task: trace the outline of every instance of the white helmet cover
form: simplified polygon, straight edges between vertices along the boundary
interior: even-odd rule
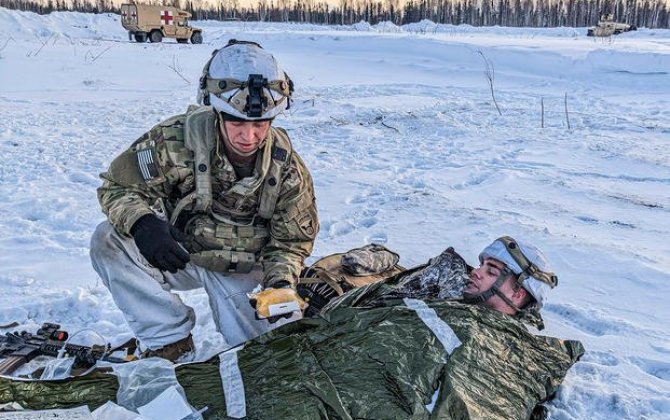
[[[518,276],[525,272],[529,275],[520,277],[522,286],[534,297],[540,307],[542,307],[546,301],[548,292],[554,287],[557,282],[556,276],[552,273],[548,262],[544,254],[534,246],[514,241],[523,255],[531,265],[535,266],[540,271],[528,273],[528,268],[523,269],[512,255],[505,244],[505,240],[512,238],[505,237],[497,239],[483,250],[479,255],[480,264],[486,258],[495,259],[505,264],[509,270]],[[554,281],[554,286],[550,285],[547,281],[547,276]]]
[[[206,105],[211,105],[216,111],[224,113],[240,119],[250,121],[271,119],[289,107],[292,90],[292,83],[277,61],[274,56],[255,43],[231,40],[226,46],[215,51],[212,57],[204,67],[198,94],[198,103]]]

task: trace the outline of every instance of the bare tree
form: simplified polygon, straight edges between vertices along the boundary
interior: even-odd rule
[[[568,107],[567,96],[567,92],[565,92],[564,101],[564,108],[566,121],[568,130],[572,129],[571,128],[569,117]]]
[[[497,103],[495,96],[494,90],[495,72],[493,64],[488,59],[480,49],[476,52],[478,52],[484,61],[485,65],[485,69],[484,73],[489,85],[492,98],[494,104],[500,116],[502,116],[502,113]]]
[[[191,81],[185,77],[182,73],[182,69],[179,63],[179,61],[176,55],[173,55],[173,60],[172,65],[168,65],[168,67],[176,73],[187,85],[191,85]]]
[[[93,63],[98,59],[106,52],[110,49],[111,49],[111,47],[107,47],[107,48],[103,50],[99,53],[94,55],[91,51],[87,51],[84,57],[84,63],[88,62]]]

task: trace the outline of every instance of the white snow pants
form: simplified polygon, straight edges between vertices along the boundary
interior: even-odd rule
[[[190,263],[176,273],[162,272],[149,264],[139,251],[132,238],[122,237],[109,222],[103,222],[97,228],[91,239],[90,254],[93,266],[109,290],[116,304],[124,314],[129,326],[143,345],[151,349],[156,349],[175,342],[187,336],[195,325],[195,314],[192,308],[184,304],[178,295],[170,290],[182,291],[205,287],[218,331],[223,335],[228,345],[234,346],[279,326],[271,324],[265,320],[255,320],[255,310],[250,305],[246,294],[259,284],[261,273],[260,267],[247,274],[221,273],[210,271]]]

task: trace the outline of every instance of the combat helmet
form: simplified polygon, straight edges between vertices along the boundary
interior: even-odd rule
[[[204,67],[198,91],[198,102],[202,105],[212,106],[224,119],[248,121],[271,120],[284,110],[289,109],[293,87],[292,81],[282,69],[273,55],[266,51],[258,44],[254,42],[231,39],[224,47],[214,51]]]
[[[544,305],[548,292],[558,284],[558,277],[551,270],[546,257],[541,251],[532,245],[521,243],[508,236],[504,236],[495,240],[478,255],[480,263],[487,258],[495,259],[505,264],[507,270],[517,276],[516,282],[533,296],[539,309]],[[492,288],[501,286],[495,284]]]

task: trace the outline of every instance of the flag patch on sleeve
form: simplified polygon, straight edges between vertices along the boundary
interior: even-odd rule
[[[142,176],[146,182],[150,181],[158,177],[159,173],[157,165],[154,156],[154,152],[152,148],[147,148],[137,152],[137,156],[138,164]]]

